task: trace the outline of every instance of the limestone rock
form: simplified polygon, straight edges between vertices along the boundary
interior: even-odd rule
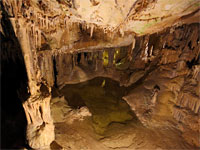
[[[123,135],[118,135],[115,137],[109,137],[102,140],[101,141],[105,146],[113,149],[119,148],[128,147],[133,143],[133,139],[134,139],[136,135],[134,134],[127,135],[123,134],[125,135],[121,134]]]
[[[51,101],[51,112],[54,123],[64,122],[66,118],[66,115],[71,111],[73,110],[68,106],[67,102],[64,97],[64,96],[60,98],[59,97],[53,98]]]

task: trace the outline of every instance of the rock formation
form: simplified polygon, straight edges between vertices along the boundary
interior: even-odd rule
[[[200,0],[172,0],[168,1],[162,0],[52,0],[2,0],[1,5],[1,24],[0,29],[2,36],[7,34],[4,28],[8,23],[2,18],[6,18],[9,21],[20,46],[26,68],[28,80],[28,88],[27,92],[29,96],[23,96],[23,92],[19,92],[23,105],[27,120],[27,138],[29,146],[35,149],[49,148],[50,144],[55,140],[54,123],[51,115],[50,102],[52,95],[52,88],[57,86],[59,90],[67,84],[73,84],[83,82],[98,77],[107,77],[119,82],[121,86],[127,87],[128,91],[123,98],[129,105],[143,125],[148,126],[159,126],[169,123],[169,120],[177,124],[176,128],[180,130],[186,141],[195,146],[200,147],[199,139],[198,135],[200,134],[199,126],[200,104],[200,28],[199,24],[200,10]],[[13,49],[4,41],[4,50],[1,55],[3,61],[13,60],[17,57]]]

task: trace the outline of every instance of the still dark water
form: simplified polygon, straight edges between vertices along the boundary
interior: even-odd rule
[[[67,85],[61,89],[61,93],[65,96],[65,98],[70,106],[75,109],[79,108],[83,106],[87,106],[87,107],[92,114],[93,126],[96,132],[100,134],[103,134],[106,129],[107,126],[113,122],[116,122],[123,123],[134,118],[136,118],[134,114],[131,110],[129,106],[122,98],[126,93],[126,88],[122,87],[119,86],[119,83],[111,79],[107,78],[103,78],[99,77],[82,83],[77,84]]]

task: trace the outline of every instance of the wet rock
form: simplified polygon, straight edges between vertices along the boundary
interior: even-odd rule
[[[122,148],[126,148],[124,147],[128,148],[133,142],[133,138],[134,139],[136,135],[134,134],[124,135],[126,134],[123,134],[119,135],[121,134],[118,135],[114,137],[109,137],[102,140],[101,141],[105,146],[113,149]]]
[[[54,123],[63,122],[66,120],[66,115],[72,110],[67,103],[67,102],[64,97],[64,96],[60,98],[59,97],[53,98],[51,101],[51,112]]]

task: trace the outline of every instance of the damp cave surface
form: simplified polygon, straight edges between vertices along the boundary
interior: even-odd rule
[[[119,83],[109,78],[98,77],[91,80],[82,83],[76,84],[69,84],[64,86],[60,91],[67,101],[68,105],[72,108],[74,109],[78,109],[82,107],[82,106],[86,106],[89,110],[92,115],[93,126],[95,131],[100,134],[103,134],[107,126],[112,122],[125,123],[126,121],[134,119],[137,120],[135,115],[133,111],[132,112],[129,106],[122,98],[127,91],[125,87],[120,87]]]
[[[125,1],[71,0],[45,0],[41,1],[31,0],[2,0],[0,13],[1,63],[0,75],[2,80],[1,97],[1,136],[0,149],[35,149],[96,150],[119,150],[154,149],[158,150],[171,149],[200,149],[200,130],[199,126],[200,108],[200,43],[199,2],[194,0],[158,1],[129,0]]]
[[[142,124],[125,100],[121,98],[128,93],[128,88],[119,85],[119,83],[109,78],[98,77],[88,81],[76,84],[68,84],[58,91],[60,98],[53,93],[54,97],[57,97],[57,105],[53,104],[51,108],[55,126],[55,132],[56,136],[55,140],[51,145],[51,149],[58,149],[66,146],[69,149],[80,149],[87,150],[91,149],[100,150],[106,150],[117,149],[121,150],[126,149],[126,150],[137,149],[155,149],[156,146],[165,149],[196,149],[196,148],[186,143],[180,135],[181,134],[177,129],[170,127],[155,127],[157,128],[146,127]],[[84,112],[81,111],[82,108],[87,108],[91,114],[91,116],[80,117]],[[63,113],[67,118],[57,122],[55,119]],[[64,96],[64,100],[68,104],[63,103],[62,96]],[[60,112],[54,113],[60,108],[62,108]],[[55,98],[51,101],[54,102]]]

